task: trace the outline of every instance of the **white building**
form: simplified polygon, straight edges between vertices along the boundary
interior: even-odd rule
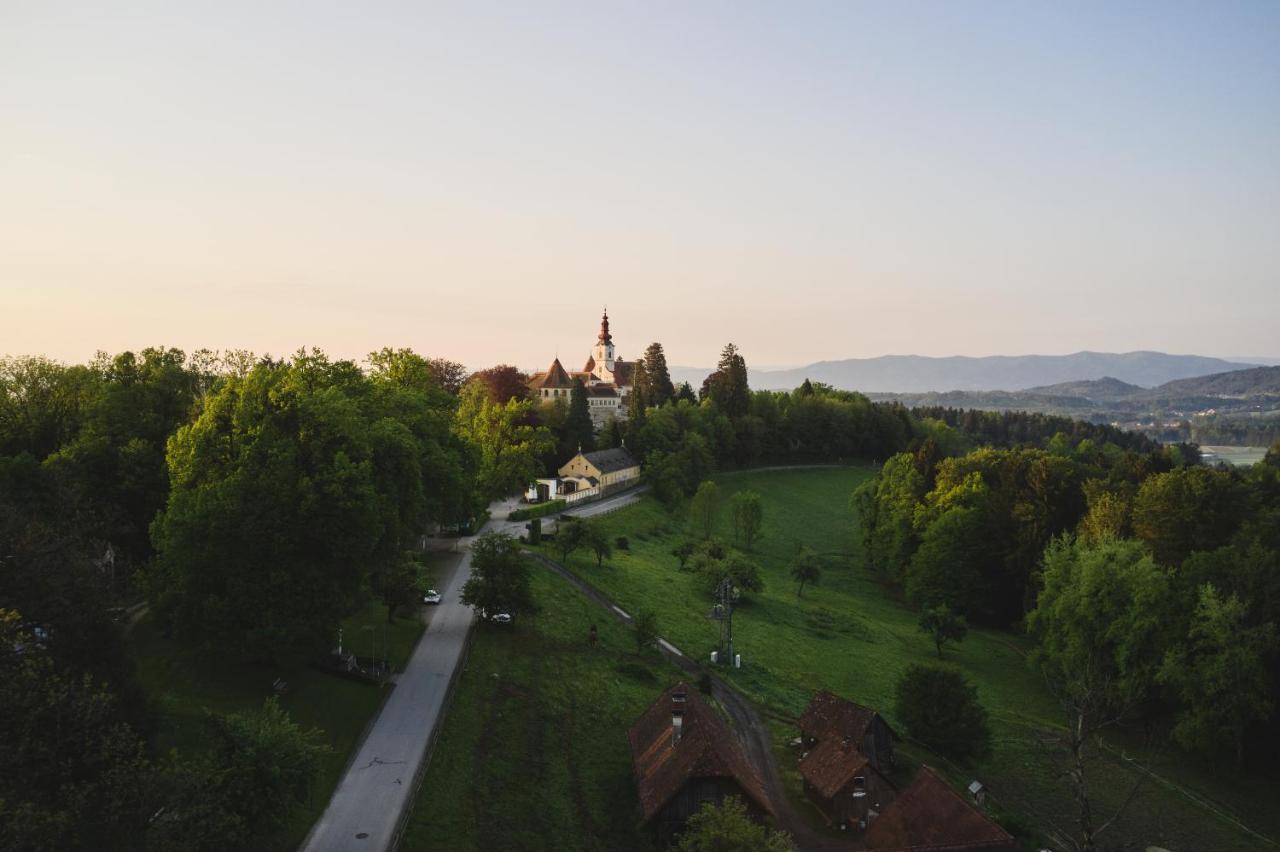
[[[536,399],[546,402],[562,399],[568,405],[575,378],[582,380],[587,393],[588,407],[594,424],[598,430],[610,417],[626,417],[627,403],[632,387],[632,364],[616,357],[607,312],[603,315],[597,341],[581,371],[571,373],[564,368],[557,357],[547,370],[534,374],[528,383]]]

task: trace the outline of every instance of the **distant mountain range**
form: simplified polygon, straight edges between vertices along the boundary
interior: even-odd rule
[[[1130,388],[1150,389],[1172,381],[1257,368],[1254,364],[1194,355],[1177,355],[1148,351],[1121,353],[1082,352],[1059,356],[1044,355],[964,357],[887,356],[819,362],[804,367],[779,370],[751,370],[749,378],[752,388],[786,390],[799,386],[806,378],[839,388],[870,393],[918,393],[960,391],[1030,391],[1046,395],[1080,397],[1070,389],[1081,382],[1107,382],[1089,387],[1092,394],[1127,396]],[[673,368],[673,380],[688,381],[697,389],[710,369]]]

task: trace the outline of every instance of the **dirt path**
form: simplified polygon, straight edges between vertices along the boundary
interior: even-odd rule
[[[746,755],[762,778],[779,826],[791,834],[800,849],[809,852],[847,852],[864,848],[861,843],[822,835],[812,827],[794,807],[786,794],[780,771],[772,750],[768,727],[755,708],[754,704],[713,671],[706,668],[664,639],[659,639],[659,651],[670,661],[696,679],[708,674],[712,684],[712,697],[724,707]],[[631,625],[633,618],[603,593],[542,553],[524,552],[573,585],[577,590],[624,624]]]

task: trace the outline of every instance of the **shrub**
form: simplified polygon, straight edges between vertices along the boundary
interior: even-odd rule
[[[896,715],[910,736],[948,756],[961,761],[985,756],[990,753],[990,735],[986,710],[979,703],[976,689],[958,672],[930,666],[914,665],[909,667],[897,684],[895,709]]]
[[[620,536],[615,539],[615,546],[617,550],[624,551],[629,551],[629,539],[625,536]]]
[[[509,514],[508,519],[513,521],[526,520],[542,517],[562,511],[566,508],[567,504],[562,498],[514,510]]]

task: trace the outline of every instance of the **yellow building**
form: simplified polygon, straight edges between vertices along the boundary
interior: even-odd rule
[[[640,475],[640,464],[625,447],[584,453],[580,451],[557,471],[564,479],[581,479],[598,485],[602,493],[638,483]]]

